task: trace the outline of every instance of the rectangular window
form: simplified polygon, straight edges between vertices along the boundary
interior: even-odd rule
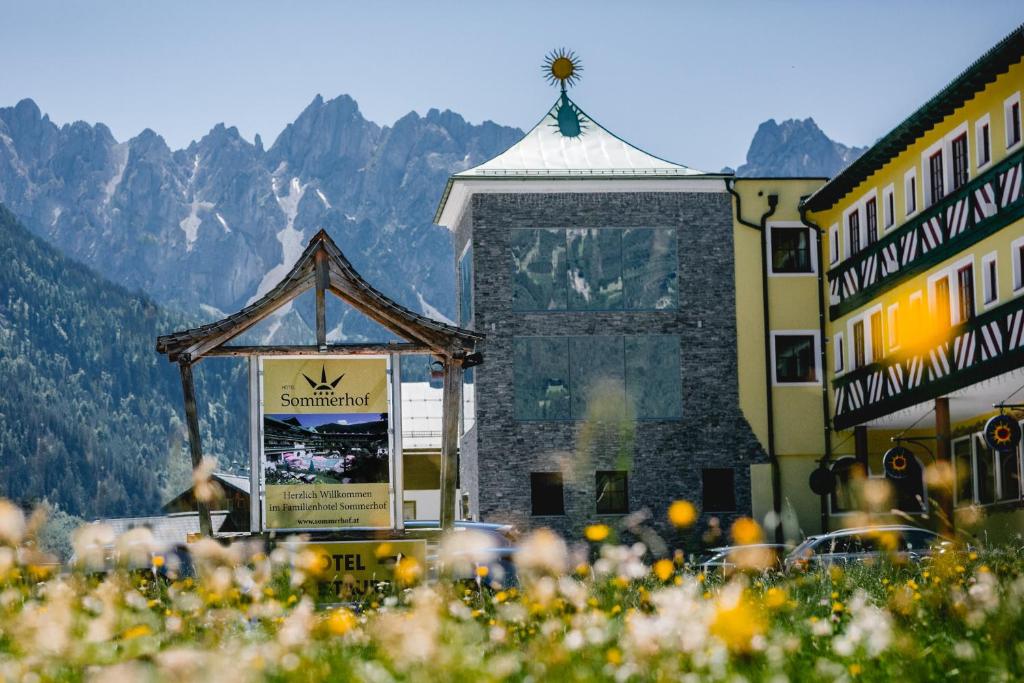
[[[1020,99],[1019,93],[1016,93],[1004,102],[1004,111],[1006,135],[1006,145],[1009,149],[1021,142],[1021,122]]]
[[[818,381],[815,350],[815,338],[813,334],[788,334],[780,333],[774,335],[775,377],[777,383],[814,383]]]
[[[959,317],[958,322],[962,323],[973,319],[975,312],[975,304],[974,285],[973,266],[969,264],[957,270],[959,294]]]
[[[890,185],[883,192],[884,214],[884,229],[890,229],[895,223],[895,196],[894,187]]]
[[[884,350],[883,341],[882,314],[880,310],[870,315],[871,349],[872,362],[877,362],[882,359]]]
[[[467,432],[475,425],[475,387],[474,368],[466,368],[463,374],[462,399],[462,434]]]
[[[934,299],[933,312],[935,316],[935,324],[937,329],[944,330],[949,328],[952,324],[951,315],[951,303],[949,283],[948,277],[943,277],[934,282]]]
[[[564,505],[563,476],[561,472],[531,472],[530,476],[531,486],[531,511],[533,516],[556,515],[564,515],[565,511]]]
[[[677,307],[677,283],[678,260],[677,234],[674,229],[629,228],[621,230],[622,268],[625,310],[666,310]]]
[[[953,165],[952,189],[957,190],[968,182],[969,172],[967,133],[963,133],[952,141],[951,146]]]
[[[588,335],[553,337],[517,337],[513,339],[514,406],[516,419],[522,421],[581,420],[596,410],[603,414],[622,411],[627,404],[638,419],[679,420],[682,416],[682,396],[680,340],[678,335]]]
[[[974,487],[972,461],[971,438],[967,437],[952,442],[955,481],[956,503],[960,506],[974,504]]]
[[[626,471],[597,471],[596,476],[596,514],[624,514],[629,512],[628,495],[628,477]]]
[[[986,306],[990,305],[998,300],[997,253],[992,253],[985,257],[983,261],[983,270],[984,274],[983,285],[983,299]]]
[[[469,327],[473,319],[473,300],[472,247],[468,245],[465,251],[459,262],[459,322],[461,327]]]
[[[933,205],[944,197],[944,178],[943,153],[940,149],[929,157],[929,187],[930,192],[929,201],[929,205]]]
[[[565,420],[571,418],[570,404],[569,337],[518,337],[513,340],[514,384],[514,401],[516,418],[520,420]]]
[[[861,248],[860,223],[859,209],[855,209],[848,215],[848,239],[850,246],[850,252],[851,256],[858,254]]]
[[[830,227],[829,231],[830,255],[830,265],[837,263],[840,259],[840,250],[839,227],[837,224]]]
[[[997,471],[995,459],[995,454],[979,433],[974,436],[975,448],[975,462],[978,503],[983,504],[994,503],[997,499],[996,481]]]
[[[770,232],[771,248],[771,273],[814,273],[810,244],[810,233],[807,227],[772,227]]]
[[[512,281],[512,308],[517,311],[554,310],[565,310],[567,306],[567,280],[565,231],[554,229],[518,229],[510,231],[510,243],[513,267]]]
[[[869,246],[877,242],[878,238],[877,211],[877,203],[875,197],[871,197],[865,204],[865,211],[867,234],[867,245]]]
[[[864,326],[864,322],[862,320],[854,323],[852,328],[853,332],[853,364],[854,370],[866,366],[866,358]]]
[[[1015,241],[1012,246],[1013,269],[1014,279],[1014,292],[1024,289],[1024,241]]]
[[[999,478],[1000,488],[999,500],[1004,501],[1015,500],[1021,497],[1021,481],[1019,448],[1012,451],[1003,451],[998,454],[1000,474]]]
[[[917,191],[916,178],[916,169],[908,172],[905,176],[904,196],[905,204],[905,213],[908,217],[916,212],[916,195]]]
[[[991,162],[990,123],[987,115],[982,119],[975,123],[976,137],[976,146],[977,166],[980,168]]]
[[[732,512],[736,510],[735,489],[735,470],[731,468],[705,468],[702,472],[702,512]]]
[[[888,340],[890,349],[896,349],[900,346],[901,340],[900,336],[901,332],[900,326],[899,303],[888,306],[887,310],[888,320]]]
[[[622,250],[620,230],[589,229],[570,229],[566,231],[568,280],[568,307],[573,310],[619,310],[623,309]]]
[[[834,336],[834,345],[833,349],[834,355],[834,372],[838,374],[844,370],[845,360],[845,354],[844,341],[842,333],[836,333]]]

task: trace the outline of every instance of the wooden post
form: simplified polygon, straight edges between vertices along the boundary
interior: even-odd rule
[[[190,449],[193,472],[202,463],[202,452],[193,378],[190,357],[181,357],[179,363],[184,399],[184,407],[189,436]],[[212,536],[212,526],[209,507],[206,502],[200,501],[197,497],[196,502],[199,519],[201,535],[208,537]]]
[[[443,413],[441,467],[441,507],[440,520],[442,528],[448,530],[453,528],[456,514],[456,492],[458,468],[457,452],[458,448],[458,433],[460,402],[460,393],[463,376],[461,361],[453,358],[446,358],[444,366],[442,409]]]
[[[327,256],[323,250],[318,250],[315,255],[315,284],[316,306],[316,332],[318,349],[322,353],[327,350],[326,327],[325,292],[329,288],[330,278]]]
[[[854,428],[854,442],[855,458],[858,463],[863,469],[862,476],[868,476],[869,468],[868,441],[868,432],[866,426],[861,425]]]
[[[954,528],[952,460],[951,453],[949,401],[947,397],[935,398],[936,444],[936,464],[944,470],[950,476],[940,476],[935,478],[939,481],[935,494],[941,510],[940,517],[940,527],[945,534],[952,536]]]

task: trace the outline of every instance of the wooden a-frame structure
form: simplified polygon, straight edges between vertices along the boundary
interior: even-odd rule
[[[409,310],[382,294],[363,279],[324,230],[320,230],[311,240],[291,270],[276,286],[255,302],[219,321],[158,337],[156,351],[179,365],[193,469],[201,463],[202,454],[192,366],[207,356],[303,355],[308,354],[431,354],[443,364],[441,491],[441,527],[450,529],[455,519],[455,493],[457,478],[457,448],[460,393],[464,369],[480,363],[483,359],[477,348],[484,338],[482,334],[437,321]],[[229,345],[231,341],[312,287],[316,296],[316,345],[283,345],[249,346]],[[402,338],[403,342],[368,344],[328,344],[326,337],[326,292],[334,294],[360,312]],[[197,501],[202,535],[211,536],[210,510],[206,504]],[[400,511],[402,501],[395,501]]]

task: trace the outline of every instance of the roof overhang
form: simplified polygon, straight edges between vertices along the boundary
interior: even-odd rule
[[[1024,25],[1021,25],[979,58],[928,101],[872,146],[861,156],[806,200],[804,204],[811,211],[826,210],[840,201],[873,173],[897,156],[949,115],[1024,57]]]
[[[530,193],[547,194],[570,193],[659,192],[690,193],[717,193],[726,191],[726,180],[733,177],[727,174],[675,175],[667,173],[571,173],[556,174],[547,172],[534,174],[471,176],[456,175],[449,178],[434,218],[434,223],[454,230],[467,204],[474,194],[519,194]]]

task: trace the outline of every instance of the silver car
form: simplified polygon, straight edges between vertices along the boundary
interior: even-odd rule
[[[810,536],[787,556],[784,567],[788,571],[802,571],[817,567],[856,562],[872,562],[887,559],[898,561],[916,561],[931,555],[933,546],[943,541],[941,536],[929,530],[907,525],[884,525],[880,526],[842,529],[826,534]]]
[[[708,574],[719,572],[728,575],[737,569],[753,569],[765,571],[778,570],[783,569],[783,560],[789,552],[793,550],[793,546],[780,544],[750,544],[735,546],[724,546],[711,549],[698,558],[695,564],[703,573]]]

